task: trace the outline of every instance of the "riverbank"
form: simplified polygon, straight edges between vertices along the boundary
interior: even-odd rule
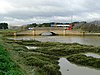
[[[12,58],[7,50],[9,50],[8,46],[7,48],[3,40],[2,39],[2,35],[0,35],[0,75],[24,75],[22,71],[18,65],[18,64],[15,63],[12,59]]]

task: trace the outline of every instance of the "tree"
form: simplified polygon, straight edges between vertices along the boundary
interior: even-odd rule
[[[8,29],[8,24],[6,23],[0,23],[0,29]]]

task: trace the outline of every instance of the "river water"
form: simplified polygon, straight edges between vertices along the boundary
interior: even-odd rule
[[[61,75],[100,75],[100,70],[97,70],[92,68],[80,66],[70,63],[66,58],[60,58],[59,62],[61,62],[59,64],[61,73],[63,74]]]
[[[36,40],[44,42],[50,41],[48,42],[54,42],[69,43],[78,43],[87,45],[100,46],[100,36],[22,36],[20,37],[9,37],[9,39],[19,40],[23,39],[24,40]],[[65,58],[60,58],[59,62],[60,70],[62,74],[63,75],[100,75],[100,70],[95,69],[87,67],[79,66],[71,63]],[[97,55],[91,54],[89,53],[85,55],[90,56],[94,56],[99,57]]]
[[[100,36],[22,36],[18,37],[9,37],[10,39],[14,39],[21,40],[19,39],[27,40],[31,40],[29,39],[33,40],[32,39],[38,40],[43,42],[47,42],[47,41],[51,42],[55,42],[68,43],[78,43],[88,45],[100,46]]]

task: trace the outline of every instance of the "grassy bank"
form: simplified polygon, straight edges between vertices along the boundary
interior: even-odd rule
[[[23,73],[21,71],[20,67],[12,60],[10,55],[7,50],[8,49],[5,49],[8,47],[4,46],[5,44],[1,38],[3,37],[0,35],[0,75],[23,75]],[[6,47],[6,48],[5,48],[5,47]]]

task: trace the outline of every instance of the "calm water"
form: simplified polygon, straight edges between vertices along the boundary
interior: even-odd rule
[[[80,66],[78,66],[69,62],[66,58],[60,58],[59,62],[60,70],[62,74],[63,75],[100,75],[100,70],[98,70],[91,68]]]
[[[89,45],[100,46],[100,36],[22,36],[20,37],[16,37],[18,38],[11,37],[13,38],[9,37],[12,39],[15,39],[20,40],[18,39],[23,39],[26,40],[24,39],[28,40],[33,39],[38,40],[44,42],[48,41],[52,42],[56,42],[69,43],[77,43]]]

